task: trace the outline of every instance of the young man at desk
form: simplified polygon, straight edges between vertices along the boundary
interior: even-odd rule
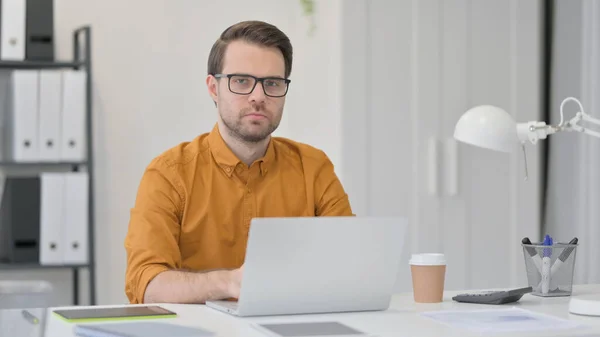
[[[174,303],[202,303],[206,301],[238,297],[250,222],[253,217],[330,216],[353,216],[348,197],[334,171],[334,166],[323,151],[285,138],[271,137],[281,121],[292,65],[292,46],[287,36],[277,28],[264,22],[250,21],[235,24],[224,31],[212,47],[208,60],[207,89],[217,109],[217,121],[212,131],[168,150],[153,160],[143,174],[131,216],[125,243],[127,262],[125,291],[131,303],[169,302]]]

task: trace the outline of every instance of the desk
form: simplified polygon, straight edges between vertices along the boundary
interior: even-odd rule
[[[196,326],[216,332],[218,336],[234,337],[238,336],[251,337],[265,335],[252,327],[252,323],[318,321],[335,320],[376,336],[409,336],[413,337],[428,336],[457,336],[464,337],[477,335],[464,330],[454,329],[420,316],[420,312],[435,310],[474,310],[507,307],[503,306],[477,305],[453,302],[451,298],[459,291],[446,291],[443,303],[433,304],[415,304],[411,293],[402,293],[394,296],[388,311],[343,313],[335,314],[301,315],[237,318],[201,305],[161,304],[165,307],[177,313],[177,318],[156,320],[163,322],[171,322],[189,326]],[[508,305],[571,320],[577,321],[590,326],[590,329],[576,333],[572,331],[550,331],[522,334],[522,336],[600,336],[600,317],[589,317],[573,315],[568,312],[569,297],[551,298],[542,298],[527,294],[519,302]],[[49,318],[44,337],[64,337],[73,336],[73,325],[65,322],[49,312]],[[600,293],[600,284],[575,286],[574,295]],[[0,310],[0,332],[0,336],[15,336],[4,329],[8,326],[1,321],[8,318]],[[26,337],[38,337],[32,333]],[[23,319],[22,324],[29,324]],[[509,336],[520,336],[515,333]]]

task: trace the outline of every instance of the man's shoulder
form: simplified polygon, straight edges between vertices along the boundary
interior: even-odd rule
[[[325,152],[321,149],[316,147],[309,144],[298,141],[283,137],[273,137],[275,147],[278,152],[282,152],[288,156],[295,157],[303,161],[310,160],[308,161],[323,162],[328,161],[329,159]]]
[[[149,166],[159,166],[169,168],[185,166],[191,163],[195,163],[198,161],[198,157],[202,157],[208,149],[208,145],[207,141],[208,133],[204,133],[191,140],[182,142],[165,150],[161,153],[152,159]]]

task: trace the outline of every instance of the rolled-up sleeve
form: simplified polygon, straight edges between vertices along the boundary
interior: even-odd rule
[[[348,196],[335,172],[333,164],[325,153],[319,152],[320,155],[317,162],[316,178],[314,187],[316,200],[315,214],[318,216],[354,216],[351,207]]]
[[[143,303],[145,290],[148,284],[155,276],[164,271],[181,267],[181,256],[178,244],[180,233],[180,226],[184,202],[183,188],[173,169],[160,159],[155,159],[146,169],[142,177],[138,190],[134,206],[130,212],[130,220],[124,244],[127,256],[127,263],[125,279],[125,292],[131,304]]]

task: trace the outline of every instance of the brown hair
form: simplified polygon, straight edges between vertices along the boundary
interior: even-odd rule
[[[290,41],[286,34],[273,25],[260,21],[243,21],[228,27],[221,35],[213,45],[210,52],[208,60],[208,73],[213,75],[221,72],[223,68],[223,61],[226,49],[229,43],[236,40],[241,40],[261,46],[266,47],[275,47],[279,49],[283,55],[285,66],[285,78],[288,78],[291,73],[292,67],[292,63],[293,49]]]

